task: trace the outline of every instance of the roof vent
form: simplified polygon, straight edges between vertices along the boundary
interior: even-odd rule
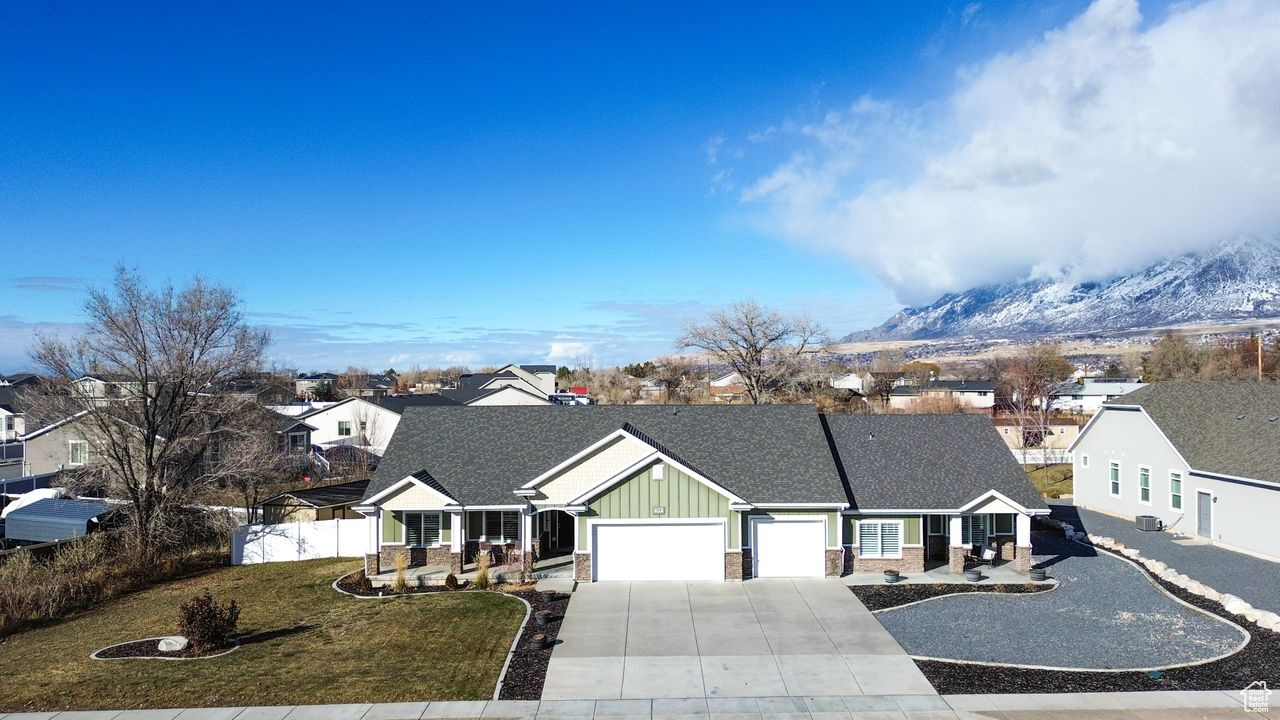
[[[875,437],[874,433],[869,433],[868,436],[868,440],[873,440],[876,438]]]
[[[1269,423],[1270,422],[1276,422],[1279,418],[1280,420],[1280,416],[1273,415],[1268,418]]]
[[[1247,415],[1241,414],[1236,417],[1237,420],[1244,420],[1246,416]]]

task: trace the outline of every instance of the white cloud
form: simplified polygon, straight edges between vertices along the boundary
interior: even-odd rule
[[[791,131],[792,155],[742,191],[742,200],[765,207],[766,226],[787,238],[850,256],[874,271],[905,303],[929,302],[941,293],[1014,278],[1069,272],[1080,280],[1098,279],[1241,232],[1271,235],[1280,230],[1280,44],[1280,3],[1264,0],[1220,0],[1174,9],[1164,21],[1144,28],[1135,0],[1098,0],[1077,19],[1030,44],[959,70],[953,94],[916,108],[868,98]]]
[[[581,358],[586,358],[590,356],[592,347],[590,343],[570,340],[555,340],[550,343],[549,350],[545,357],[547,363],[574,364]]]

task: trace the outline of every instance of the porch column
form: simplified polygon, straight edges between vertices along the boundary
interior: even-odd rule
[[[951,515],[949,519],[949,545],[948,552],[949,570],[953,573],[960,574],[964,572],[965,566],[965,556],[969,549],[964,545],[963,530],[963,518],[959,515]]]
[[[380,571],[380,543],[382,518],[380,509],[375,508],[370,514],[366,516],[369,520],[370,530],[369,542],[365,555],[365,575],[377,575]]]
[[[465,513],[458,511],[450,512],[451,520],[451,553],[461,553],[463,549],[465,534],[464,519]]]
[[[1015,548],[1014,569],[1021,573],[1028,573],[1032,564],[1031,515],[1019,513],[1015,517],[1015,531],[1016,539]]]
[[[522,511],[521,524],[521,554],[523,569],[527,572],[532,572],[534,563],[535,541],[533,534],[533,521],[535,513],[533,507],[527,507]]]

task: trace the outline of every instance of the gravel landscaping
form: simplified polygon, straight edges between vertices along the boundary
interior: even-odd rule
[[[1026,594],[1052,590],[1057,585],[1032,583],[983,585],[967,584],[921,584],[867,585],[851,586],[851,590],[869,610],[875,611],[898,607],[919,601],[961,593],[980,592],[1014,594]]]
[[[940,693],[950,694],[990,693],[994,687],[1001,693],[1172,691],[1236,691],[1259,679],[1272,678],[1280,664],[1280,633],[1252,628],[1250,641],[1242,650],[1221,660],[1153,672],[1078,672],[978,665],[938,661],[916,661],[919,668]],[[1224,619],[1243,624],[1243,619],[1226,612],[1219,604],[1188,592],[1170,583],[1151,577],[1163,588],[1182,600]]]
[[[1056,591],[1043,594],[963,593],[909,606],[878,611],[876,617],[912,656],[1038,667],[1099,670],[1144,670],[1205,661],[1236,652],[1249,637],[1241,628],[1177,603],[1151,583],[1143,570],[1113,555],[1066,540],[1056,533],[1038,532],[1034,535],[1035,561],[1061,583]],[[982,673],[975,666],[946,664],[956,673]],[[993,691],[989,683],[982,692]]]
[[[531,604],[532,612],[510,661],[501,689],[499,700],[540,700],[553,647],[556,642],[570,598],[566,593],[528,591],[517,594]],[[546,642],[544,649],[533,649],[530,644],[535,634],[544,634]],[[539,613],[545,613],[545,625],[537,622]]]

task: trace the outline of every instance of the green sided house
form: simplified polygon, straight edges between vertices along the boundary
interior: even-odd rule
[[[368,574],[389,570],[403,556],[410,566],[434,566],[458,572],[479,553],[488,552],[525,567],[550,556],[573,556],[573,574],[578,581],[731,580],[758,577],[824,577],[893,564],[906,572],[923,569],[928,557],[963,558],[960,541],[995,541],[1013,557],[1029,544],[1030,515],[1047,511],[990,424],[982,416],[821,416],[809,405],[744,406],[424,407],[407,409],[357,511],[377,518],[373,552],[365,558]],[[862,443],[858,435],[885,436],[911,428],[901,418],[937,423],[911,432],[913,443]],[[960,445],[936,455],[946,442]],[[940,521],[946,536],[931,533]]]

